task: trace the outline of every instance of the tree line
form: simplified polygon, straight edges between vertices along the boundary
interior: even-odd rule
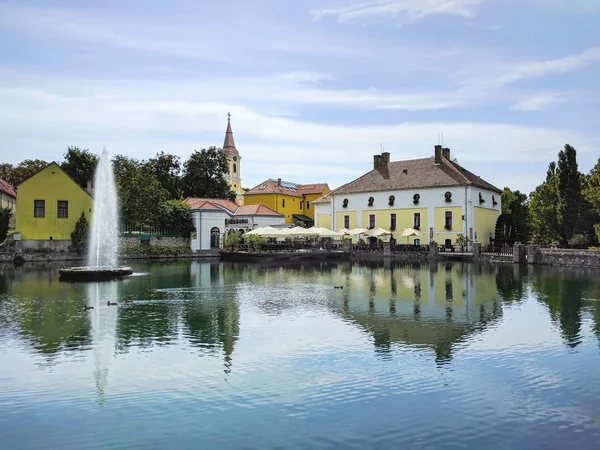
[[[128,226],[155,225],[172,228],[181,228],[181,223],[189,223],[189,208],[182,200],[187,197],[221,198],[235,200],[235,195],[225,177],[228,172],[228,160],[218,147],[213,146],[193,152],[185,162],[178,156],[163,152],[158,153],[152,158],[139,160],[122,155],[115,155],[112,160],[116,186],[119,194],[121,221]],[[83,189],[92,181],[99,156],[88,150],[70,146],[59,164]],[[0,164],[0,177],[14,186],[16,190],[21,183],[48,165],[47,161],[27,159],[15,166],[6,163]]]
[[[598,246],[600,239],[600,158],[588,174],[581,173],[578,168],[576,149],[568,144],[558,154],[557,160],[549,163],[545,180],[528,195],[505,187],[502,196],[502,212],[513,216],[517,230],[517,239],[522,242],[531,242],[543,245],[555,245],[563,247],[585,248],[589,246]]]

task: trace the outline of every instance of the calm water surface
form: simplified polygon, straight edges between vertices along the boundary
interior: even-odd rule
[[[600,282],[597,273],[571,270],[449,264],[368,267],[348,264],[272,266],[188,262],[136,265],[137,275],[117,282],[84,284],[58,283],[57,266],[0,267],[0,449],[357,448],[471,448],[475,449],[600,448]],[[106,300],[117,301],[119,306],[106,306]],[[95,309],[84,312],[84,305],[93,305]]]

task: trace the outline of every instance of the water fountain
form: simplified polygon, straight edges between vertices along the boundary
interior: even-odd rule
[[[92,224],[88,239],[88,254],[87,267],[77,267],[63,268],[59,270],[61,280],[80,281],[105,280],[123,277],[132,273],[131,267],[118,267],[118,229],[119,225],[118,210],[118,201],[114,177],[108,152],[104,149],[96,168],[94,176],[94,200],[92,214]]]

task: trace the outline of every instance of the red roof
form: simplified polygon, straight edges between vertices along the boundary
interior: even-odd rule
[[[224,210],[232,215],[274,215],[278,216],[282,215],[262,204],[240,206],[232,201],[224,199],[212,199],[189,197],[184,200],[185,203],[189,205],[191,209],[216,210]]]
[[[2,192],[11,197],[16,198],[16,193],[12,185],[2,179],[0,179],[0,192]]]
[[[236,148],[233,136],[230,120],[229,113],[228,116],[228,122],[226,130],[223,148],[223,153],[230,157],[237,156],[239,157],[239,153]]]
[[[279,216],[281,214],[262,204],[256,204],[254,205],[250,205],[240,206],[234,215],[274,215]]]
[[[247,191],[244,195],[275,194],[287,195],[297,197],[302,197],[309,194],[322,194],[327,186],[327,183],[319,183],[303,185],[280,180],[269,179]]]

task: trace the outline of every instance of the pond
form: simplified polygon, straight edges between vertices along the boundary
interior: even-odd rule
[[[291,448],[472,449],[600,448],[600,276],[583,270],[497,265],[449,264],[375,265],[339,264],[251,265],[212,262],[176,262],[136,264],[134,276],[113,282],[83,284],[58,282],[57,265],[0,266],[0,448],[5,449],[72,449]]]

